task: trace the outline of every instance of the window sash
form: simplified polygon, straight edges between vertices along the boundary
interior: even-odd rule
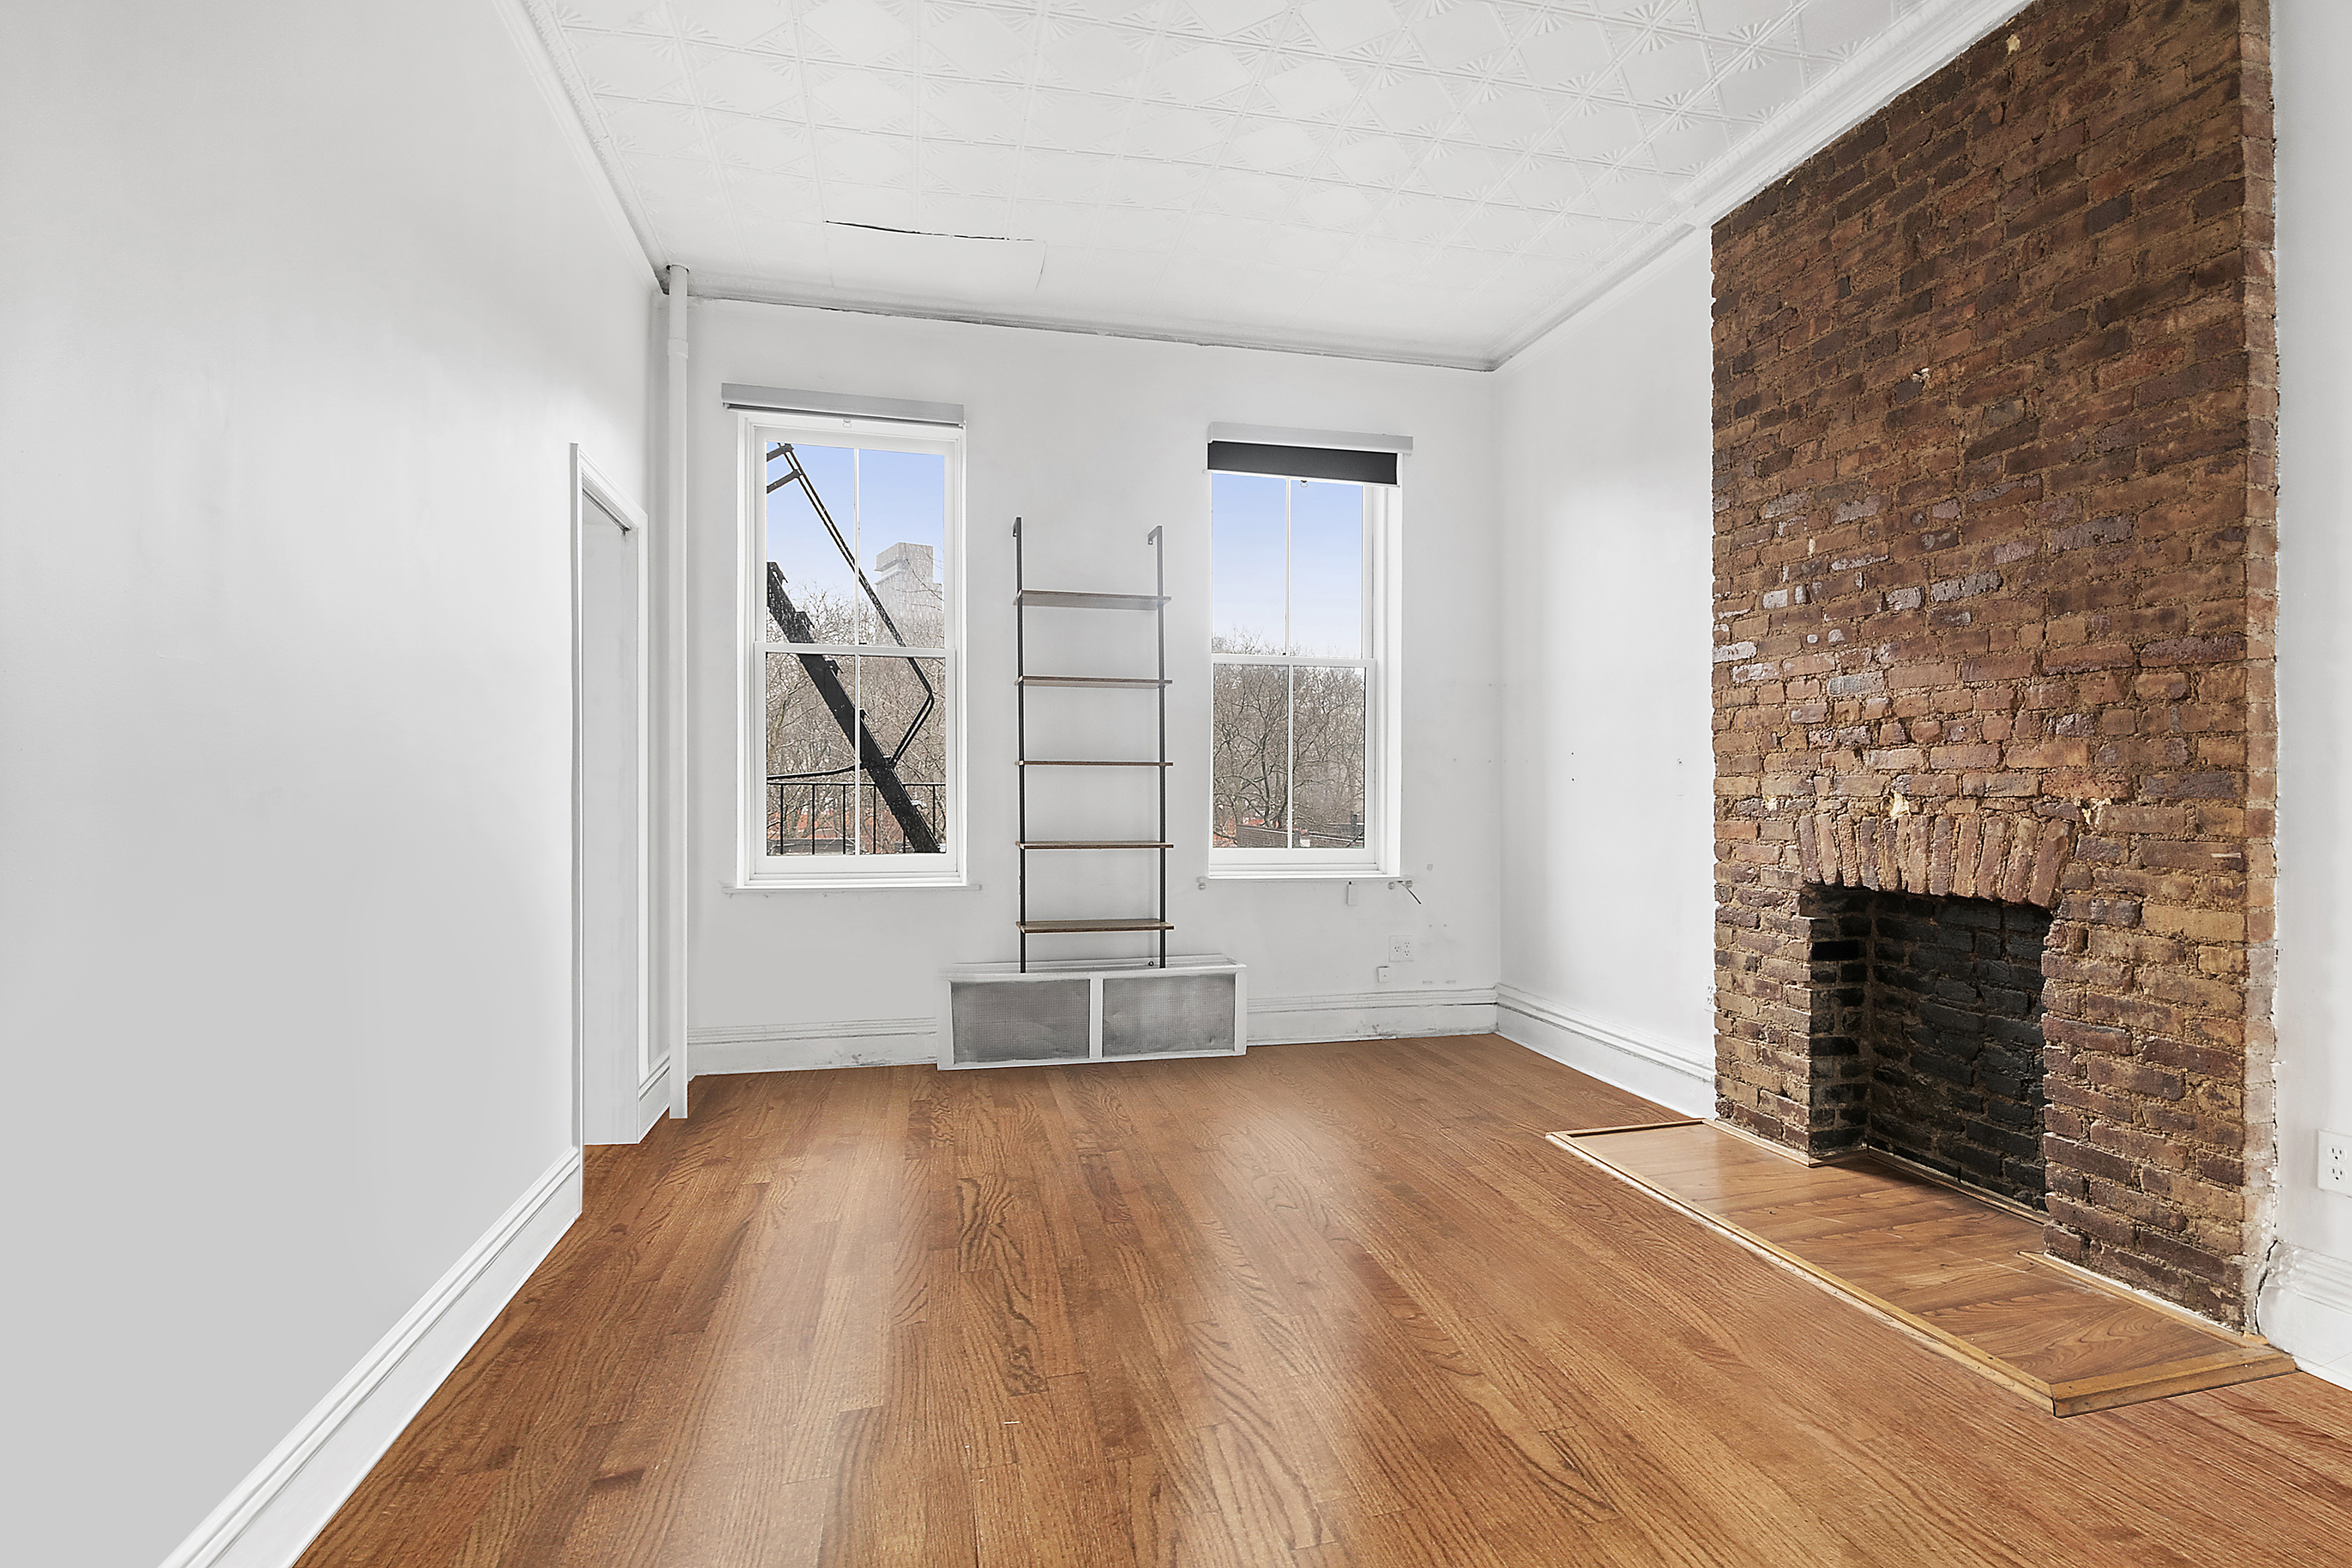
[[[746,889],[874,886],[963,886],[966,879],[967,796],[962,598],[965,528],[961,432],[851,417],[791,416],[749,411],[739,414],[743,633],[740,793],[736,886]],[[770,640],[766,596],[768,449],[778,440],[878,451],[923,452],[944,456],[947,467],[941,536],[944,646],[902,647],[887,640],[870,642]],[[940,829],[945,841],[940,853],[874,853],[866,843],[863,805],[851,813],[856,845],[850,852],[807,855],[770,855],[766,714],[769,659],[777,656],[813,656],[835,659],[937,661],[942,744]],[[858,800],[876,787],[856,759],[855,742],[847,782]],[[853,534],[863,560],[862,527]]]

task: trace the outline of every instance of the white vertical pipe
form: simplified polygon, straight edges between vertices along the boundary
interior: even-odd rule
[[[660,715],[659,903],[662,956],[659,1002],[668,1053],[670,1111],[678,1120],[688,1115],[691,1070],[688,1057],[688,806],[687,595],[689,408],[689,268],[674,265],[666,269],[667,367],[665,395],[666,441],[661,536],[658,552],[657,646],[662,658],[657,688]]]

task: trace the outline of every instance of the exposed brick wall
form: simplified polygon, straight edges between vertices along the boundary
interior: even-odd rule
[[[2032,904],[1812,885],[1801,898],[1799,911],[1811,921],[1814,1057],[1854,1059],[1862,1068],[1854,1142],[1897,1154],[1945,1175],[2036,1208],[2045,1197],[2042,1007],[2044,951],[2053,914]]]
[[[1817,1055],[1802,888],[1811,883],[1956,894],[2051,908],[2044,1015],[2051,1250],[2232,1323],[2243,1321],[2268,1177],[2273,778],[2274,426],[2268,16],[2262,0],[2043,0],[1719,224],[1714,233],[1719,1110],[1760,1134],[1816,1151],[1851,1141],[1857,1063]]]

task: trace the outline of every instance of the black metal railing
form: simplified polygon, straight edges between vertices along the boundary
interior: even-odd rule
[[[873,782],[842,779],[770,779],[766,816],[766,852],[770,855],[831,855],[861,852],[867,854],[936,852],[930,846],[945,844],[944,784],[899,781],[898,784],[928,826],[932,845],[910,845],[896,811]]]

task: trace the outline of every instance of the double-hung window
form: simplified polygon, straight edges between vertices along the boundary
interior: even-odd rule
[[[1397,860],[1396,586],[1393,573],[1398,521],[1397,453],[1213,439],[1209,447],[1212,539],[1212,812],[1210,867],[1213,875],[1274,877],[1392,875]]]
[[[953,885],[962,879],[961,686],[961,433],[868,420],[743,415],[747,642],[741,882],[748,886]]]

